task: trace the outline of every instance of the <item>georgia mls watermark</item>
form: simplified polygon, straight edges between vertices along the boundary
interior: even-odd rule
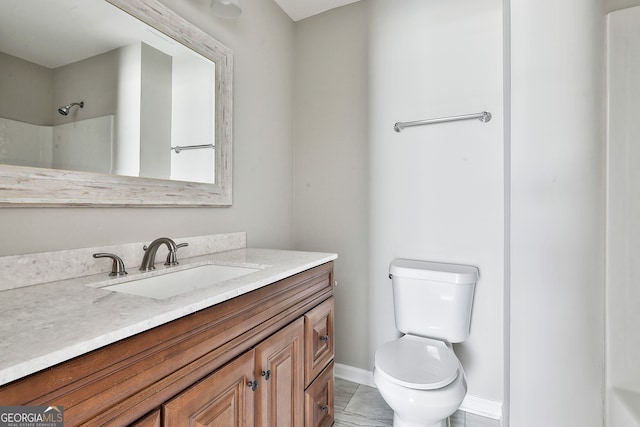
[[[64,408],[61,406],[0,406],[0,427],[64,427]]]

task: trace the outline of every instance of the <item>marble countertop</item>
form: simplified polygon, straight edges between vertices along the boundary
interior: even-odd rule
[[[267,285],[337,258],[336,254],[245,248],[182,259],[179,267],[163,267],[151,273],[132,272],[124,279],[110,278],[104,273],[47,283],[0,291],[0,386],[7,383],[83,354]],[[105,290],[99,287],[135,279],[144,275],[161,274],[172,268],[187,268],[205,264],[213,264],[259,268],[258,271],[219,283],[214,286],[160,300]]]

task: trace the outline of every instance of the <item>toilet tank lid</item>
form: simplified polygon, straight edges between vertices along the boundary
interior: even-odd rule
[[[390,262],[389,272],[392,276],[457,284],[473,284],[478,280],[479,272],[477,268],[473,266],[406,259],[395,259]]]

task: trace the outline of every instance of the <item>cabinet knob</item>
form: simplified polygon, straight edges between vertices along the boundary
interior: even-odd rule
[[[247,382],[247,386],[250,387],[252,391],[256,391],[256,390],[258,386],[258,380],[252,380],[254,381],[249,381]]]
[[[320,410],[326,413],[330,412],[329,411],[329,409],[328,405],[322,405],[321,407],[320,405]]]
[[[269,380],[271,375],[271,371],[269,370],[265,371],[262,371],[261,374],[264,378],[265,376],[265,380]]]
[[[320,336],[320,340],[325,343],[328,343],[329,339],[329,336],[327,335],[323,336]]]

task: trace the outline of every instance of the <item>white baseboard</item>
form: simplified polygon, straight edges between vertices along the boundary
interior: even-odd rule
[[[488,418],[498,420],[502,423],[502,402],[496,402],[468,394],[465,398],[461,405],[460,410]],[[373,378],[373,373],[367,370],[338,363],[334,364],[334,376],[352,382],[365,385],[372,387],[376,387]]]
[[[493,401],[467,394],[460,407],[460,410],[488,418],[498,420],[502,423],[503,414],[502,413],[502,402]]]
[[[377,388],[373,380],[373,372],[367,370],[346,365],[338,363],[334,363],[334,376],[348,381],[369,386],[372,387]]]

